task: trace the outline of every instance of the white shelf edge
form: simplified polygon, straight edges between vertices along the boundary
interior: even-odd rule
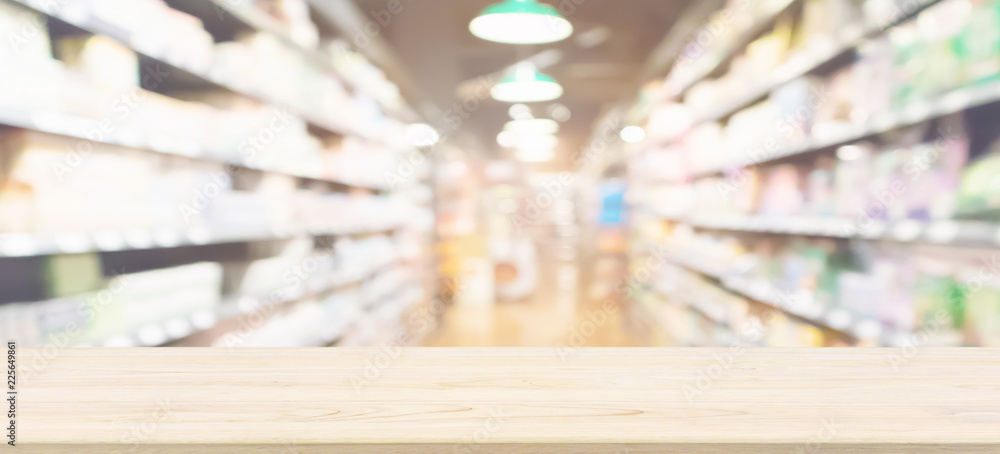
[[[360,184],[308,174],[254,165],[247,162],[222,158],[205,154],[192,154],[186,150],[166,148],[162,146],[154,144],[152,140],[145,140],[145,144],[138,145],[136,141],[121,139],[125,136],[135,136],[132,131],[119,132],[113,136],[107,136],[102,140],[96,141],[82,133],[86,129],[57,128],[40,124],[33,118],[42,114],[51,117],[58,117],[69,122],[95,122],[99,120],[67,115],[59,113],[40,112],[30,113],[0,108],[0,124],[83,140],[136,149],[186,158],[219,163],[263,172],[272,173],[319,181],[352,187],[374,190],[386,190],[386,187]]]
[[[128,231],[80,232],[69,232],[58,234],[13,233],[0,234],[0,257],[28,257],[63,254],[128,251],[216,245],[233,243],[267,241],[291,239],[302,236],[323,236],[327,235],[340,236],[385,232],[400,228],[402,223],[390,226],[355,229],[317,229],[282,232],[269,231],[256,233],[247,233],[216,235],[202,229],[176,230],[166,229],[151,231],[141,229]]]
[[[772,155],[757,161],[751,160],[720,165],[694,171],[691,177],[696,178],[715,175],[730,168],[755,166],[785,158],[858,141],[870,137],[883,134],[899,128],[911,126],[940,117],[964,111],[968,109],[1000,101],[1000,83],[992,82],[956,89],[927,101],[917,101],[898,112],[891,112],[875,115],[868,124],[855,126],[848,131],[829,138],[811,138],[799,143],[788,145]]]
[[[826,320],[833,311],[828,311],[820,316],[816,317],[796,313],[787,309],[769,298],[752,294],[757,292],[752,292],[742,286],[727,284],[723,275],[690,262],[683,260],[672,259],[671,261],[679,266],[719,281],[722,288],[754,301],[761,303],[780,311],[806,321],[815,326],[846,335],[855,340],[859,340],[855,328],[861,324],[871,322],[867,320],[859,320],[845,328],[836,328],[830,325]],[[883,328],[883,332],[879,337],[879,345],[887,345],[886,339],[890,339],[900,334]],[[770,286],[768,292],[773,293],[778,290]]]
[[[761,216],[734,216],[680,218],[669,216],[663,217],[664,219],[689,225],[698,228],[754,233],[767,233],[797,236],[811,236],[878,241],[913,242],[924,244],[941,245],[969,244],[974,246],[996,248],[1000,242],[1000,223],[980,221],[950,220],[940,220],[928,222],[909,219],[898,220],[888,223],[875,219],[868,228],[858,227],[851,219],[835,217],[806,217],[796,216],[784,218],[772,218]]]
[[[242,300],[260,301],[258,297],[232,295],[223,297],[217,308],[213,311],[202,310],[182,316],[176,316],[169,319],[148,324],[127,333],[108,337],[99,344],[105,346],[114,346],[118,340],[125,341],[135,346],[158,347],[173,342],[207,331],[217,326],[220,321],[240,316],[242,314],[238,307]],[[276,302],[277,306],[282,307],[312,298],[322,297],[342,288],[360,284],[375,275],[383,271],[390,265],[398,262],[398,256],[392,259],[373,266],[360,277],[341,282],[332,281],[320,289],[307,291],[302,294]],[[209,326],[198,329],[194,329],[182,335],[172,336],[168,334],[162,341],[153,343],[144,343],[141,339],[140,332],[150,327],[154,327],[166,333],[170,331],[166,326],[177,319],[186,319],[195,328],[198,323],[197,318],[201,317],[210,312],[215,321]]]

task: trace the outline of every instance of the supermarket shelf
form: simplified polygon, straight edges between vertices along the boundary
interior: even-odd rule
[[[728,215],[730,216],[704,216],[688,218],[669,218],[673,221],[680,222],[698,228],[742,232],[769,233],[791,235],[839,238],[851,238],[937,245],[994,248],[1000,245],[1000,224],[990,222],[945,220],[941,221],[925,222],[914,220],[904,220],[889,223],[874,219],[862,227],[856,219],[823,217],[780,217]]]
[[[753,87],[745,94],[700,118],[694,123],[698,124],[715,121],[729,116],[759,100],[766,96],[773,90],[813,71],[860,46],[869,40],[882,34],[901,23],[911,19],[927,8],[942,0],[924,0],[917,6],[905,10],[896,20],[882,26],[874,26],[865,31],[861,28],[844,29],[835,40],[803,51],[797,54],[789,61],[772,71],[772,78],[762,84]]]
[[[794,4],[796,0],[769,0],[773,5],[770,11],[755,19],[753,24],[724,46],[722,50],[713,56],[705,67],[683,81],[679,82],[679,86],[667,94],[668,98],[680,97],[695,85],[717,70],[723,63],[731,58],[741,49],[745,47],[764,31],[777,17]],[[709,58],[703,55],[698,61],[692,62],[693,65],[702,65],[699,60]],[[734,12],[734,15],[740,13]]]
[[[413,115],[404,109],[398,109],[385,105],[373,94],[367,93],[363,87],[353,83],[336,69],[329,58],[314,49],[307,48],[293,39],[288,27],[273,18],[258,8],[244,2],[234,2],[230,0],[210,0],[216,7],[224,11],[255,30],[272,34],[279,38],[302,55],[314,65],[323,69],[336,77],[346,85],[350,86],[356,90],[367,94],[377,101],[384,110],[398,119],[408,121],[412,119]]]
[[[384,290],[369,301],[366,301],[363,305],[363,309],[373,309],[381,306],[381,304],[395,296],[419,286],[419,280],[417,276],[410,276],[397,283],[388,290]]]
[[[187,72],[204,81],[273,106],[287,108],[305,119],[314,126],[336,134],[353,134],[370,139],[378,139],[376,137],[335,124],[273,98],[264,93],[257,92],[238,79],[228,80],[203,68],[194,67],[181,59],[178,55],[166,53],[139,42],[134,42],[128,34],[113,27],[107,26],[74,8],[66,7],[52,8],[49,2],[34,0],[13,0],[39,12],[71,24],[93,34],[105,36],[118,42],[145,56]]]
[[[705,319],[711,322],[724,327],[731,331],[735,331],[723,313],[719,314],[710,307],[697,302],[697,298],[675,291],[670,291],[654,284],[651,288],[662,296],[667,298],[669,303],[675,304],[689,309],[693,312]]]
[[[108,347],[130,347],[143,346],[147,347],[158,346],[179,340],[198,332],[210,329],[218,324],[220,314],[206,310],[187,316],[176,317],[162,323],[149,324],[132,333],[124,335],[112,336],[97,344],[97,346]],[[90,344],[81,344],[74,347],[90,347]]]
[[[116,131],[112,134],[106,134],[99,142],[153,152],[218,163],[259,171],[286,175],[345,186],[376,190],[385,190],[385,187],[364,185],[297,172],[257,165],[246,161],[234,160],[208,155],[198,146],[168,137],[156,137],[133,131]],[[93,142],[98,142],[87,136],[86,131],[98,130],[98,120],[49,112],[24,112],[0,108],[0,124]]]
[[[751,159],[741,163],[736,163],[699,170],[693,173],[694,178],[717,175],[732,167],[751,166],[834,147],[878,135],[903,127],[914,125],[943,116],[964,111],[971,108],[1000,101],[1000,84],[995,82],[955,90],[931,100],[911,103],[908,107],[898,112],[889,112],[877,115],[866,124],[849,127],[838,134],[827,137],[812,138],[801,143],[786,147],[757,160]]]
[[[104,347],[151,347],[164,346],[210,330],[226,320],[248,315],[241,310],[242,307],[254,307],[256,299],[245,297],[228,298],[215,312],[209,311],[200,311],[188,316],[176,317],[163,322],[149,324],[131,333],[109,337],[97,345]],[[274,308],[278,309],[313,296],[318,296],[335,288],[331,287],[321,292],[315,292],[280,301],[274,304]],[[91,345],[84,344],[77,347],[86,347]]]
[[[682,254],[674,254],[673,263],[719,282],[723,288],[758,303],[766,305],[820,328],[840,335],[850,340],[878,338],[880,346],[889,346],[900,345],[905,339],[901,334],[884,329],[879,322],[872,320],[855,320],[849,312],[838,309],[826,311],[808,301],[804,301],[801,295],[797,296],[790,295],[763,281],[752,281],[742,277],[729,274],[689,259],[681,259]],[[801,309],[800,306],[813,306],[808,309]]]
[[[148,230],[110,231],[91,233],[70,232],[59,234],[0,234],[0,257],[22,257],[93,252],[106,252],[130,250],[142,250],[248,242],[268,241],[289,239],[305,235],[317,236],[332,235],[352,235],[391,231],[397,227],[387,227],[379,229],[348,229],[344,228],[321,230],[272,231],[220,234],[201,228],[182,230],[165,229],[152,231]]]
[[[142,346],[147,347],[162,346],[185,339],[199,333],[210,330],[226,320],[235,319],[251,314],[245,308],[261,307],[262,303],[259,299],[245,296],[235,296],[226,298],[216,311],[201,311],[185,316],[177,317],[158,323],[149,324],[132,333],[110,337],[99,344],[105,347],[127,347]],[[302,292],[279,301],[269,304],[277,309],[312,298],[320,298],[340,289],[361,283],[384,270],[389,266],[397,263],[397,257],[372,267],[360,276],[342,280],[333,280],[321,288]],[[330,343],[337,339],[329,339]]]

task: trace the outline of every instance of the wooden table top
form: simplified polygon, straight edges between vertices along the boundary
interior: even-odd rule
[[[18,349],[17,446],[25,452],[270,452],[275,453],[350,452],[491,453],[495,452],[716,453],[926,453],[1000,453],[1000,349],[744,349],[600,348],[565,350],[537,348],[287,349],[165,348],[41,350]]]

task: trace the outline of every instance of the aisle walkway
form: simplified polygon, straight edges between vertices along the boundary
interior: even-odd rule
[[[613,305],[606,307],[603,302],[580,296],[584,287],[579,285],[579,272],[576,266],[564,263],[545,263],[543,267],[542,284],[536,293],[523,302],[503,302],[493,305],[451,305],[445,313],[440,328],[425,338],[423,346],[454,347],[553,347],[562,348],[643,346],[642,342],[623,325],[624,311]]]

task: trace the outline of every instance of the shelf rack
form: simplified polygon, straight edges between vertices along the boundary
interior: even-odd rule
[[[72,232],[47,234],[33,233],[0,235],[0,257],[29,257],[57,254],[158,249],[291,239],[304,236],[356,235],[395,231],[402,224],[353,226],[348,220],[344,225],[330,228],[233,232],[211,232],[204,228],[113,231],[94,233]],[[238,78],[228,78],[203,66],[193,66],[179,55],[137,41],[126,31],[95,19],[84,1],[76,4],[41,0],[13,0],[58,21],[62,21],[89,33],[106,37],[132,49],[145,58],[175,69],[188,82],[221,88],[274,108],[283,108],[308,121],[311,130],[318,130],[337,135],[350,135],[388,146],[383,136],[367,129],[331,121],[312,109],[283,101],[275,95],[257,90]],[[80,132],[95,129],[99,120],[52,112],[0,110],[0,124],[78,139],[99,142],[208,162],[279,174],[352,188],[386,192],[388,187],[322,177],[315,174],[238,161],[208,153],[203,146],[181,143],[139,131],[116,131],[97,141]],[[167,344],[210,330],[220,322],[240,316],[242,308],[256,299],[244,296],[226,296],[218,307],[143,326],[138,330],[104,340],[101,344],[107,346],[130,345],[155,346]],[[365,92],[364,84],[355,84],[338,71],[331,60],[320,52],[297,44],[283,25],[252,6],[225,0],[211,0],[211,4],[255,30],[275,35],[312,65],[356,91]],[[318,298],[345,287],[361,284],[402,259],[394,257],[361,273],[341,273],[329,279],[325,285],[284,299],[276,304],[283,307],[311,298]],[[377,96],[372,96],[386,114],[399,117],[413,116],[404,104],[399,109],[384,105]],[[378,298],[390,298],[415,281],[406,278],[389,291],[378,294]]]
[[[739,96],[733,101],[699,118],[695,124],[718,120],[726,117],[762,98],[775,89],[797,78],[812,72],[841,56],[855,49],[866,41],[885,33],[892,28],[914,17],[922,11],[940,2],[942,0],[920,0],[916,3],[912,3],[905,9],[901,9],[898,15],[882,24],[869,25],[867,29],[860,26],[856,28],[843,30],[834,41],[822,44],[809,50],[808,54],[801,52],[773,72],[774,77],[749,89],[746,94]],[[776,0],[769,11],[752,23],[754,24],[725,46],[721,52],[709,61],[705,68],[680,86],[669,98],[680,97],[696,84],[706,79],[740,50],[744,48],[765,30],[779,16],[795,3],[795,0]]]
[[[214,233],[204,228],[181,230],[162,229],[153,231],[139,230],[116,232],[111,231],[95,233],[68,232],[61,234],[0,234],[0,257],[25,257],[76,253],[160,249],[193,246],[201,246],[236,243],[283,240],[306,236],[353,235],[393,231],[400,226],[396,225],[377,228],[365,228],[357,229],[343,228],[315,230],[245,232],[225,234]]]
[[[832,41],[822,43],[795,55],[788,61],[773,71],[772,76],[765,82],[752,86],[745,94],[699,118],[694,124],[699,124],[723,119],[765,97],[772,91],[800,77],[807,75],[842,56],[856,49],[868,41],[885,33],[894,27],[914,17],[922,11],[942,0],[923,0],[904,11],[893,20],[885,24],[869,26],[867,30],[861,27],[845,29]]]
[[[344,125],[335,124],[301,108],[291,106],[264,93],[258,92],[237,80],[228,80],[215,73],[201,68],[194,67],[181,59],[177,55],[153,49],[133,40],[126,33],[95,20],[87,12],[73,11],[69,4],[51,8],[51,2],[35,0],[13,0],[39,12],[73,25],[90,33],[107,37],[149,58],[191,74],[203,81],[273,106],[290,110],[302,117],[312,125],[332,133],[343,135],[351,134],[377,141],[378,137],[364,131],[354,131]],[[332,73],[337,79],[343,79],[338,73]],[[225,2],[216,2],[217,5]],[[295,48],[301,50],[301,46]]]
[[[215,311],[201,311],[157,323],[149,324],[133,332],[110,337],[99,344],[105,347],[127,347],[138,346],[151,347],[167,345],[210,330],[226,320],[236,320],[249,314],[243,308],[260,306],[260,299],[246,296],[231,296],[225,298]],[[347,279],[333,279],[321,288],[304,291],[270,303],[277,310],[313,298],[322,298],[337,290],[360,284],[385,270],[390,266],[398,263],[399,257],[395,257],[373,266],[359,276]],[[383,296],[391,296],[391,293]]]
[[[293,39],[290,32],[285,25],[274,19],[259,9],[243,2],[233,2],[229,0],[210,0],[215,7],[229,14],[255,30],[272,34],[279,38],[302,55],[313,64],[336,76],[342,82],[358,91],[366,92],[364,87],[354,83],[336,69],[328,57],[316,50],[308,48]],[[416,115],[406,109],[399,109],[383,104],[374,94],[368,94],[379,102],[382,109],[403,121]]]
[[[1000,244],[1000,224],[993,222],[954,220],[921,221],[915,220],[881,220],[828,217],[796,216],[780,218],[742,215],[690,216],[660,213],[656,217],[702,229],[752,233],[825,237],[958,247],[995,248]],[[765,155],[693,169],[679,183],[699,178],[724,175],[745,166],[755,166],[830,149],[977,107],[1000,102],[1000,82],[982,82],[974,85],[957,88],[925,100],[912,102],[900,109],[874,115],[864,124],[840,126],[829,134],[815,136],[798,143],[782,144]],[[694,125],[723,120],[769,95],[774,90],[801,77],[830,68],[871,40],[887,33],[895,27],[913,18],[941,0],[923,0],[900,7],[895,15],[881,23],[842,30],[835,39],[798,52],[761,82],[748,84],[744,92],[697,116]],[[881,346],[903,345],[905,334],[888,329],[875,320],[858,320],[852,323],[853,314],[841,310],[809,312],[794,310],[785,296],[768,282],[750,281],[735,271],[707,265],[689,250],[687,255],[675,254],[675,264],[709,279],[725,290],[758,303],[778,309],[810,324],[855,340],[876,338]],[[728,60],[758,36],[792,5],[774,3],[774,8],[725,46],[723,51],[706,55],[703,71],[694,72],[692,77],[672,92],[663,89],[657,103],[669,98],[679,99],[693,86],[717,73]],[[669,294],[664,289],[653,286],[656,291],[718,323],[723,321],[685,295]],[[664,138],[650,142],[657,147],[674,138]]]
[[[943,220],[927,222],[909,219],[889,222],[881,220],[868,220],[862,225],[856,219],[829,217],[811,217],[797,216],[782,218],[758,216],[726,215],[722,216],[699,216],[687,218],[665,217],[669,221],[682,223],[696,228],[751,233],[769,233],[773,234],[887,241],[936,245],[994,248],[1000,245],[1000,224],[980,221]]]
[[[769,0],[768,10],[759,17],[754,19],[751,25],[739,33],[737,37],[722,46],[722,48],[710,57],[704,56],[689,64],[702,66],[705,68],[696,68],[692,70],[694,75],[686,78],[687,80],[681,81],[677,87],[668,97],[680,97],[696,84],[715,72],[722,64],[730,59],[741,49],[766,30],[768,26],[790,7],[794,4],[796,0]],[[730,12],[735,15],[740,12]],[[699,60],[707,62],[701,64]]]
[[[121,146],[163,154],[208,162],[219,163],[246,169],[292,176],[299,178],[345,186],[381,191],[386,190],[385,186],[364,185],[337,179],[326,178],[316,175],[273,168],[235,159],[227,159],[208,154],[201,150],[176,141],[170,141],[124,130],[117,130],[112,134],[105,134],[99,142],[86,135],[84,131],[97,130],[98,120],[48,112],[24,112],[0,108],[0,124],[83,140]]]
[[[676,265],[718,282],[722,288],[754,302],[768,306],[850,341],[855,342],[859,339],[877,338],[880,346],[899,346],[905,342],[905,333],[897,332],[884,328],[878,321],[862,319],[854,322],[852,314],[840,309],[828,310],[800,310],[796,309],[795,297],[779,290],[768,283],[758,280],[752,281],[738,275],[724,272],[694,260],[678,258],[682,254],[675,254],[671,261]]]
[[[753,166],[826,149],[854,142],[882,134],[899,128],[916,125],[933,119],[1000,101],[1000,83],[993,82],[954,90],[931,100],[915,102],[897,112],[888,112],[876,115],[865,124],[854,125],[828,137],[815,137],[793,145],[783,147],[759,159],[748,159],[744,161],[697,170],[692,173],[693,178],[724,174],[726,170],[746,166]]]

